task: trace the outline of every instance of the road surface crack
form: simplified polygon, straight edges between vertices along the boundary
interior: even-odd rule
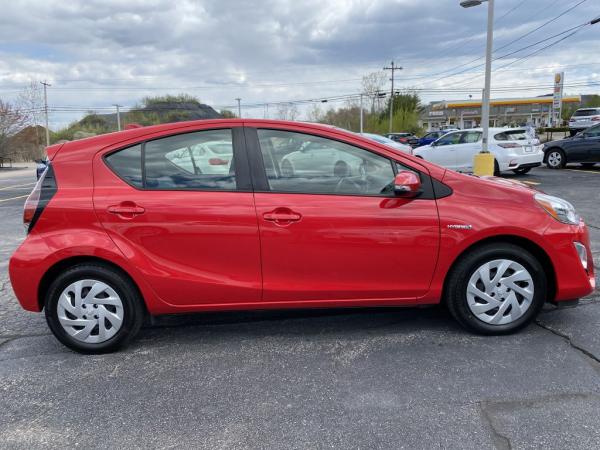
[[[494,445],[497,449],[506,450],[511,450],[512,446],[511,445],[510,439],[498,431],[494,425],[494,421],[492,417],[488,412],[484,403],[485,402],[477,402],[481,415],[485,423],[487,423],[491,431],[492,435],[492,440]]]
[[[596,363],[600,363],[600,358],[599,358],[589,351],[578,345],[573,342],[570,336],[541,323],[536,319],[535,323],[542,328],[552,333],[553,334],[562,338],[573,348],[578,351],[592,360]]]

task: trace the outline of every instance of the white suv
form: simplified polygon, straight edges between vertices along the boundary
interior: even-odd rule
[[[544,157],[543,147],[538,139],[534,137],[524,128],[489,128],[489,149],[495,158],[495,174],[510,170],[517,174],[525,174],[533,168],[541,165]],[[473,156],[482,150],[482,128],[451,132],[438,139],[431,144],[413,149],[413,155],[460,172],[473,172]]]
[[[600,108],[582,108],[575,111],[575,112],[569,121],[569,128],[571,136],[573,136],[577,133],[591,126],[596,125],[600,123]]]

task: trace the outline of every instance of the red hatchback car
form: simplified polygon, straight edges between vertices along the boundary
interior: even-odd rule
[[[209,120],[144,127],[48,147],[48,168],[27,200],[23,216],[29,235],[11,258],[9,270],[13,288],[23,308],[32,312],[44,310],[50,329],[64,345],[81,352],[106,352],[121,346],[136,334],[145,316],[186,312],[243,309],[431,305],[443,301],[460,324],[482,334],[505,334],[529,324],[545,302],[571,302],[593,291],[595,279],[587,228],[568,202],[499,178],[484,179],[453,172],[353,134],[328,126],[302,123],[250,120]]]

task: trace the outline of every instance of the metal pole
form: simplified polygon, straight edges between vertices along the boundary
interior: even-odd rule
[[[41,82],[41,83],[44,87],[44,101],[45,123],[46,145],[46,146],[50,146],[49,127],[48,111],[47,92],[47,86],[51,86],[51,85],[45,82]]]
[[[238,117],[240,118],[242,117],[241,112],[241,98],[236,98],[236,100],[238,104]]]
[[[360,94],[360,133],[363,133],[363,94]]]
[[[392,60],[391,67],[392,67],[391,71],[392,75],[391,80],[391,94],[389,106],[390,110],[389,119],[389,133],[392,133],[393,108],[394,100],[394,63]]]
[[[482,112],[483,131],[482,142],[482,153],[489,153],[488,137],[489,133],[490,105],[491,72],[492,57],[493,37],[494,7],[494,0],[488,0],[488,12],[487,35],[486,52],[485,75],[485,88],[483,93]]]
[[[120,109],[119,109],[121,105],[115,104],[114,106],[116,107],[117,123],[118,131],[121,131],[121,126],[120,113]]]

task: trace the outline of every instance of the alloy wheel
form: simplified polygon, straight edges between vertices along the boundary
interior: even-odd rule
[[[467,287],[467,302],[470,310],[480,321],[493,325],[504,325],[514,322],[525,314],[531,305],[534,297],[534,283],[531,275],[525,267],[514,261],[506,259],[497,259],[481,265],[470,277]]]
[[[57,310],[59,322],[65,331],[75,340],[86,343],[102,343],[113,337],[123,325],[124,311],[122,300],[113,288],[101,281],[89,279],[84,279],[72,283],[65,288],[61,294],[57,303]]]
[[[556,168],[561,166],[562,164],[562,157],[561,153],[557,151],[554,151],[549,154],[547,158],[547,162],[551,167]]]

